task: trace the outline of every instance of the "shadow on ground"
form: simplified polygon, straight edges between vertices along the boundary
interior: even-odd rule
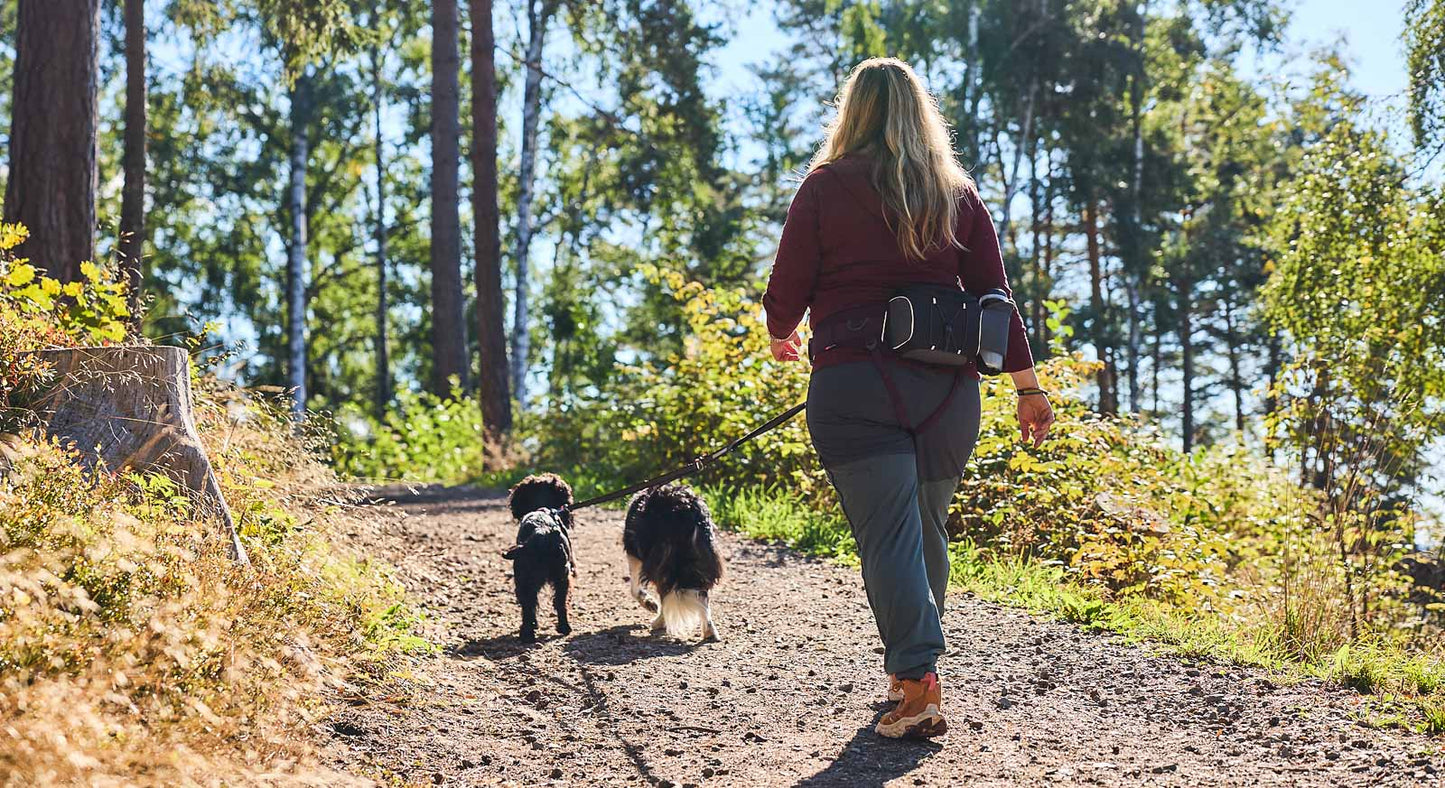
[[[563,647],[565,653],[581,663],[591,665],[621,665],[655,657],[679,655],[691,652],[697,645],[675,641],[659,635],[652,635],[643,624],[616,625],[593,633],[574,634]]]
[[[942,750],[942,744],[922,741],[902,741],[883,738],[873,731],[873,722],[858,729],[838,757],[823,770],[796,783],[794,788],[820,788],[826,786],[854,788],[878,788],[921,767],[932,757]]]
[[[482,657],[491,660],[499,660],[517,656],[533,649],[549,640],[563,637],[559,635],[550,637],[540,633],[537,642],[527,643],[521,642],[515,633],[482,639],[469,639],[445,648],[444,653],[454,658],[467,659]]]

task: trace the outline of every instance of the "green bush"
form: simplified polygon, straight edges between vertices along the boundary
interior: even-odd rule
[[[1236,444],[1216,445],[1183,455],[1142,419],[1098,417],[1078,395],[1096,369],[1079,358],[1060,355],[1040,365],[1040,379],[1053,396],[1058,419],[1049,441],[1037,449],[1020,442],[1012,390],[1006,378],[985,379],[981,386],[983,422],[972,462],[950,511],[956,583],[984,595],[1078,622],[1164,642],[1182,651],[1275,666],[1287,664],[1364,687],[1389,686],[1425,703],[1439,703],[1441,653],[1418,649],[1422,626],[1439,633],[1438,612],[1432,624],[1404,600],[1404,582],[1390,566],[1413,525],[1407,518],[1373,519],[1368,527],[1330,515],[1317,492],[1303,489],[1256,451]],[[682,464],[741,434],[806,397],[808,365],[774,362],[768,353],[759,305],[742,290],[703,287],[674,273],[646,271],[675,300],[686,321],[682,352],[629,365],[587,394],[554,402],[547,411],[524,420],[518,430],[533,467],[563,471],[592,489],[621,486]],[[856,545],[808,440],[805,422],[799,417],[694,478],[721,525],[815,553],[855,560]],[[1351,544],[1371,543],[1371,571],[1338,559],[1338,532]],[[1372,619],[1352,622],[1344,603],[1351,585],[1354,596],[1369,600]]]
[[[333,462],[338,472],[347,477],[368,480],[398,480],[455,483],[475,478],[485,470],[487,457],[481,413],[478,403],[455,389],[450,398],[440,398],[430,392],[399,391],[394,405],[380,421],[360,405],[346,405],[334,415]]]

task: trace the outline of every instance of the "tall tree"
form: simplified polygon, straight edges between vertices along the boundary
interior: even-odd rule
[[[556,8],[556,0],[527,0],[527,12],[529,28],[525,67],[521,147],[518,177],[517,216],[514,255],[516,267],[513,326],[511,342],[511,377],[514,397],[520,407],[526,408],[526,376],[530,351],[529,294],[530,281],[529,250],[532,238],[532,206],[534,195],[534,175],[541,104],[542,61],[548,24]]]
[[[372,73],[372,99],[374,120],[376,181],[376,200],[373,230],[376,248],[377,297],[376,308],[375,363],[375,407],[379,418],[385,415],[392,397],[387,323],[389,314],[388,295],[386,200],[385,140],[382,115],[384,99],[383,84],[382,53],[380,43],[375,43],[370,54]]]
[[[132,319],[139,322],[142,285],[142,260],[146,238],[144,201],[145,197],[147,114],[146,67],[146,32],[144,0],[124,0],[125,24],[126,99],[125,108],[123,182],[120,233],[118,253],[127,284]]]
[[[307,172],[310,155],[308,129],[310,109],[310,78],[302,73],[290,88],[290,176],[287,200],[289,227],[286,279],[287,311],[287,374],[293,416],[299,420],[305,417],[307,394],[306,386],[307,348],[306,344],[307,282]]]
[[[98,119],[97,114],[99,0],[19,0],[16,35],[9,165],[4,206],[6,221],[23,223],[30,231],[30,237],[17,251],[45,269],[49,275],[66,283],[80,278],[80,263],[93,259],[96,212]]]
[[[432,0],[432,64],[431,117],[432,170],[431,177],[431,270],[433,363],[431,389],[440,396],[449,395],[453,379],[463,387],[467,385],[468,359],[466,335],[464,294],[460,266],[459,167],[460,124],[459,119],[459,25],[457,0]]]
[[[512,423],[511,402],[508,392],[506,346],[504,331],[504,301],[501,282],[497,160],[497,97],[491,0],[470,0],[469,8],[472,30],[470,47],[473,139],[471,154],[473,177],[472,197],[475,226],[475,275],[477,290],[478,345],[480,349],[479,388],[484,425],[493,439],[511,430]]]

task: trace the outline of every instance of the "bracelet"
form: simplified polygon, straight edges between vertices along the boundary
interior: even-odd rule
[[[1016,390],[1017,396],[1021,397],[1031,395],[1044,395],[1047,399],[1048,392],[1041,388],[1024,388]]]

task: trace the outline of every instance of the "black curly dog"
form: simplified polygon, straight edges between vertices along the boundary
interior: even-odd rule
[[[651,625],[654,632],[665,629],[670,636],[682,638],[696,634],[700,624],[705,640],[717,640],[718,634],[710,614],[709,593],[722,578],[723,564],[717,552],[715,529],[706,505],[692,490],[682,485],[668,485],[639,493],[630,502],[626,516],[623,543],[629,565],[631,594],[644,609],[657,613]],[[650,584],[657,593],[659,602],[655,603],[643,592],[642,583]]]
[[[563,635],[571,633],[567,612],[570,581],[575,572],[570,534],[573,516],[564,507],[573,503],[571,487],[557,475],[548,473],[526,477],[511,490],[509,505],[514,518],[519,522],[516,544],[503,553],[504,558],[513,561],[516,596],[522,609],[521,642],[536,641],[538,596],[543,586],[549,583],[554,587],[553,605],[557,618],[556,630]]]

